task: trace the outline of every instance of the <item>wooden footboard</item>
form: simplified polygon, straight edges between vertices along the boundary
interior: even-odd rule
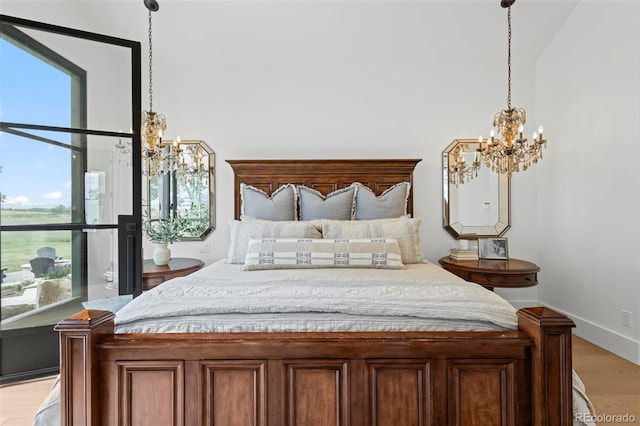
[[[571,319],[545,308],[528,308],[519,311],[519,332],[364,333],[289,333],[153,334],[121,335],[113,333],[113,314],[105,311],[86,310],[58,324],[61,342],[62,425],[267,425],[271,426],[376,425],[570,425],[572,421],[571,383]]]

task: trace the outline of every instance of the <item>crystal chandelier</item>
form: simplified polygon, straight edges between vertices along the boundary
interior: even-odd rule
[[[481,156],[486,165],[493,171],[511,177],[514,172],[527,169],[530,165],[538,162],[542,157],[542,151],[546,146],[547,139],[543,139],[543,127],[539,127],[538,131],[533,133],[531,144],[523,136],[524,125],[526,121],[526,113],[524,109],[518,109],[511,106],[511,6],[517,0],[501,0],[501,6],[508,9],[508,85],[507,108],[496,114],[493,121],[493,126],[501,137],[497,137],[493,128],[485,145],[481,135],[479,139]]]
[[[479,155],[480,153],[478,149],[474,154],[474,158],[471,165],[468,165],[464,156],[464,149],[466,149],[466,145],[457,145],[451,153],[449,157],[449,165],[448,169],[449,183],[453,183],[456,187],[460,184],[463,184],[478,176],[478,171],[481,165]]]
[[[159,10],[159,5],[156,0],[144,0],[145,7],[149,10],[148,19],[149,51],[149,110],[143,112],[143,118],[141,134],[143,143],[142,156],[144,164],[143,170],[145,174],[151,176],[168,173],[174,171],[179,167],[181,150],[179,146],[179,139],[171,143],[164,143],[162,139],[166,126],[165,116],[153,111],[153,73],[152,64],[153,60],[152,37],[152,12]]]

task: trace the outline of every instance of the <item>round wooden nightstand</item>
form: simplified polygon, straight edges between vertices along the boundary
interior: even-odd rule
[[[198,259],[192,258],[171,258],[171,259],[168,265],[156,265],[152,259],[145,259],[143,265],[143,290],[148,290],[172,278],[185,276],[200,269],[204,266],[204,262]]]
[[[488,289],[493,291],[494,287],[499,287],[514,288],[534,286],[538,284],[537,275],[540,269],[536,264],[526,261],[517,259],[499,260],[454,260],[447,256],[439,259],[440,265],[445,269],[464,279],[481,285]]]

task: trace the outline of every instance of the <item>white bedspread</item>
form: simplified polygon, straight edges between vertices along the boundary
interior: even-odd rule
[[[406,266],[404,270],[334,269],[243,271],[240,265],[217,263],[186,277],[168,281],[136,298],[116,313],[116,333],[155,332],[281,331],[400,331],[482,331],[516,329],[515,309],[501,297],[476,284],[468,283],[435,265],[427,263]],[[34,425],[50,426],[59,424],[60,414],[59,387],[57,383],[36,415]],[[574,371],[574,413],[594,412]],[[574,417],[574,426],[585,426]]]
[[[433,264],[427,263],[408,265],[402,270],[344,269],[311,269],[243,271],[241,266],[219,262],[189,276],[170,280],[141,295],[119,311],[116,317],[116,333],[201,332],[323,331],[487,331],[516,329],[515,309],[504,299],[476,284],[469,283]]]

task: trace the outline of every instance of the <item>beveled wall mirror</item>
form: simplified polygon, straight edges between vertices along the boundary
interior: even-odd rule
[[[461,165],[467,168],[471,167],[479,160],[478,155],[479,141],[471,139],[455,139],[443,152],[443,225],[446,230],[457,239],[474,239],[488,237],[498,237],[504,235],[510,227],[510,180],[507,175],[494,173],[487,166],[480,166],[477,170],[477,174],[472,173],[464,179],[464,183],[457,182],[453,174],[459,173]]]
[[[215,161],[214,153],[203,140],[180,141],[177,145],[181,151],[179,164],[174,171],[164,174],[160,173],[148,177],[148,217],[152,219],[166,218],[176,213],[188,221],[188,227],[184,232],[180,241],[196,240],[203,240],[215,227],[214,167]]]

